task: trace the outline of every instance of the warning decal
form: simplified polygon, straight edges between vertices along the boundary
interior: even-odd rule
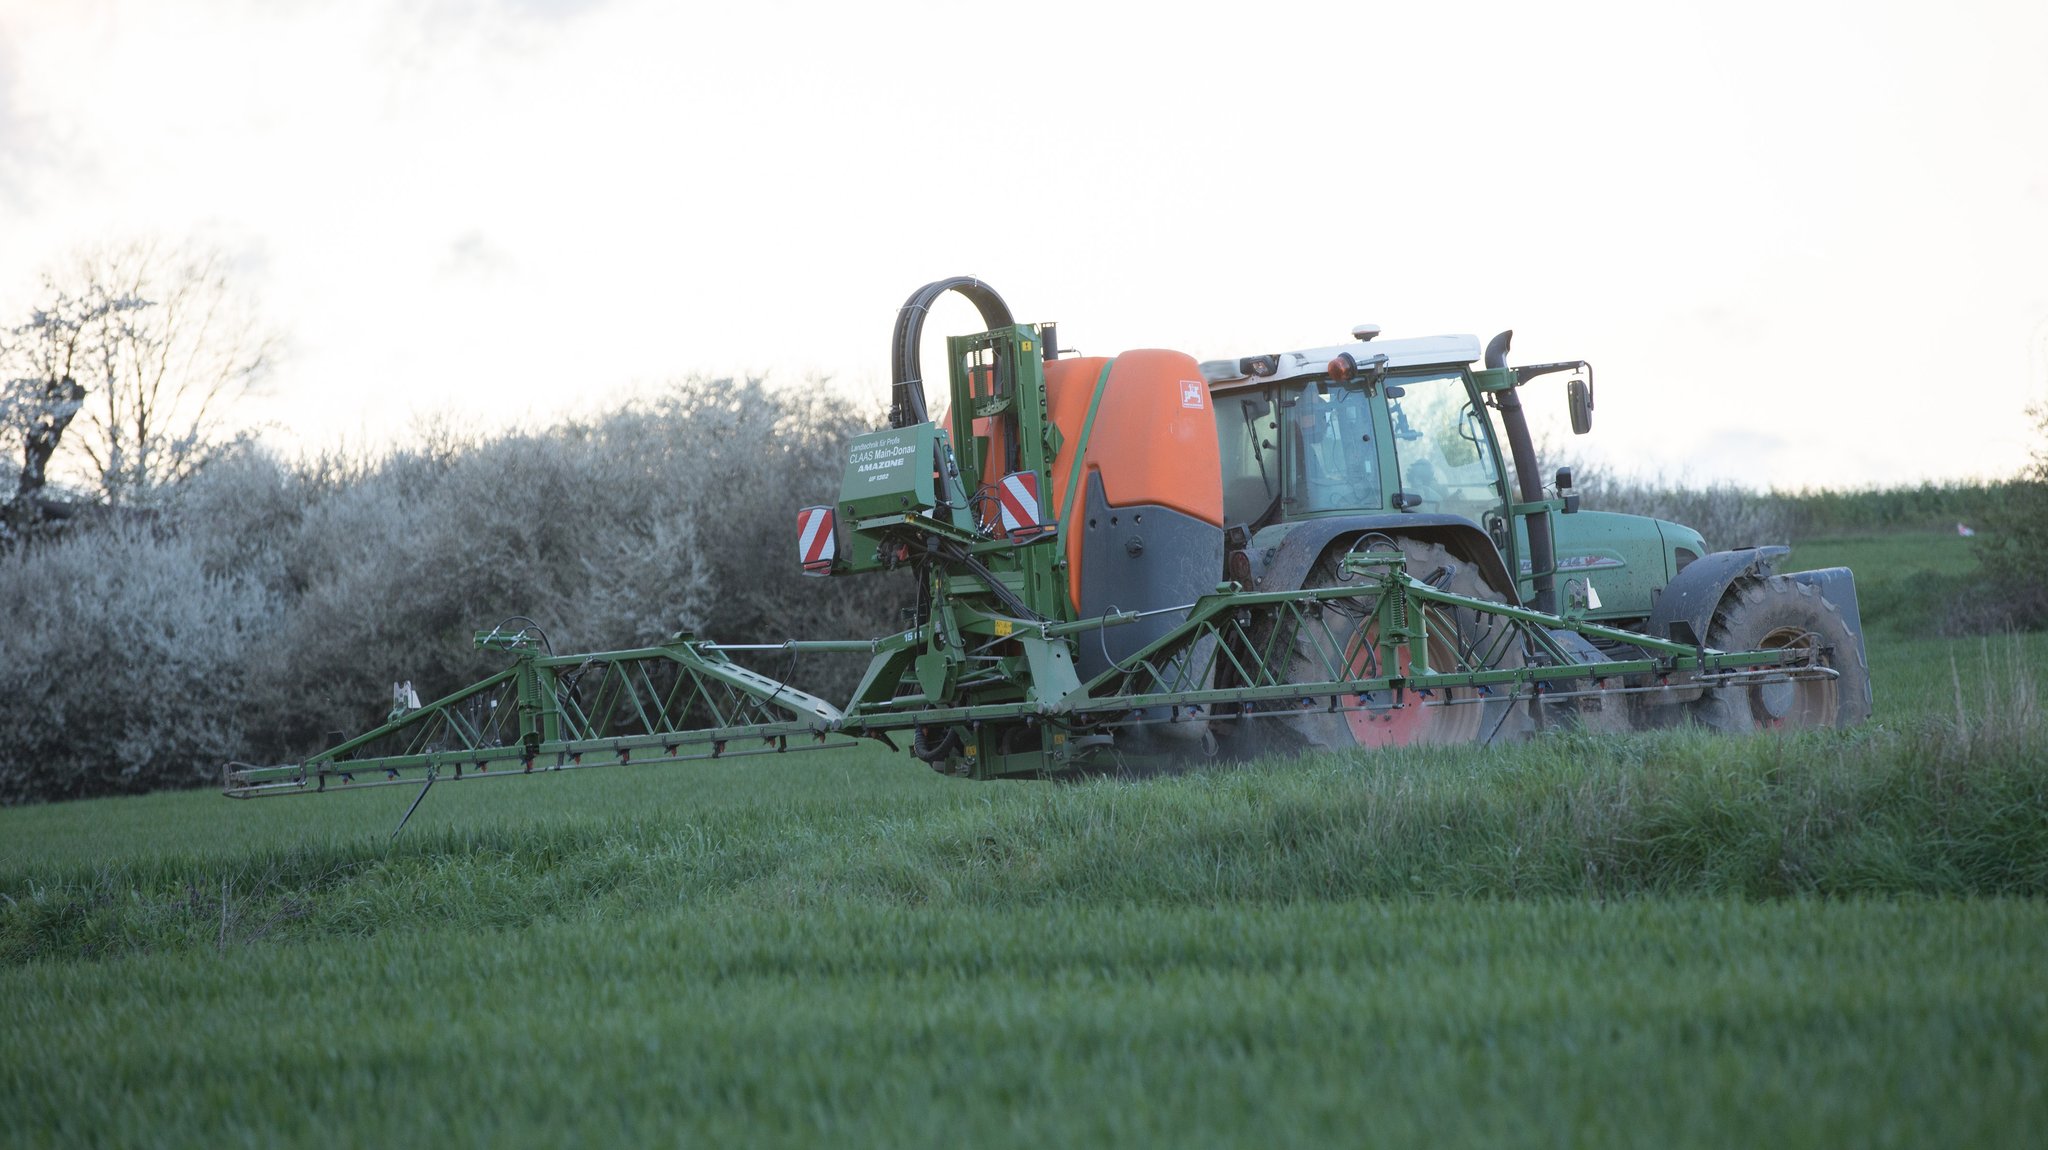
[[[1052,529],[1052,525],[1042,522],[1038,490],[1038,475],[1034,472],[1017,472],[1004,477],[998,485],[997,492],[1002,528],[1012,539],[1023,540],[1034,538]]]
[[[830,507],[818,506],[801,509],[799,513],[799,544],[800,560],[806,573],[817,574],[829,573],[836,549],[833,527],[834,514]]]

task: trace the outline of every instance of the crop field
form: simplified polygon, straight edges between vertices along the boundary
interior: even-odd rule
[[[2040,1146],[2048,1124],[2048,744],[2033,687],[2048,669],[2048,637],[1931,639],[1924,597],[1969,570],[1966,541],[1929,535],[1802,545],[1793,566],[1855,566],[1868,627],[1877,714],[1862,728],[1782,739],[1717,739],[1687,730],[1606,738],[1555,734],[1521,746],[1268,761],[1140,782],[966,784],[879,749],[437,786],[394,843],[412,789],[240,803],[191,792],[0,810],[0,1145],[1016,1145]]]

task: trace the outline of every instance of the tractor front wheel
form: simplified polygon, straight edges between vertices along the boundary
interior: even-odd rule
[[[1695,721],[1711,729],[1731,732],[1776,731],[1848,726],[1867,718],[1871,709],[1871,686],[1863,644],[1851,631],[1838,608],[1815,587],[1780,575],[1739,584],[1727,593],[1715,615],[1706,644],[1722,651],[1774,650],[1800,647],[1813,652],[1813,661],[1834,671],[1836,676],[1706,690],[1692,708]]]

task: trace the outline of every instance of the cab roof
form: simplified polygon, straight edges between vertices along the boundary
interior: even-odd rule
[[[1201,368],[1206,381],[1214,388],[1324,374],[1331,359],[1348,351],[1361,365],[1383,354],[1389,369],[1429,366],[1461,366],[1478,361],[1481,355],[1480,341],[1474,335],[1447,335],[1390,340],[1355,341],[1326,347],[1202,362]],[[1271,361],[1273,371],[1253,374],[1247,368],[1256,360]]]

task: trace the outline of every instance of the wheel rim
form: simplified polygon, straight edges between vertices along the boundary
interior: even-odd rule
[[[1747,693],[1751,713],[1759,728],[1767,730],[1789,730],[1834,726],[1838,710],[1838,691],[1834,678],[1813,678],[1767,684],[1750,688]],[[1781,627],[1766,634],[1756,645],[1757,650],[1805,649],[1813,654],[1812,661],[1816,666],[1824,664],[1817,654],[1818,639],[1814,632],[1800,627]]]
[[[1346,697],[1345,722],[1358,746],[1375,748],[1469,742],[1477,737],[1484,708],[1464,690],[1437,690],[1426,693],[1404,689],[1398,702],[1393,691]],[[1457,649],[1444,637],[1454,625],[1452,619],[1433,611],[1429,615],[1429,666],[1439,670],[1458,666]],[[1371,672],[1377,636],[1377,625],[1368,626],[1349,670],[1353,677],[1367,677]],[[1411,653],[1405,648],[1398,652],[1399,674],[1404,677],[1410,672]]]

